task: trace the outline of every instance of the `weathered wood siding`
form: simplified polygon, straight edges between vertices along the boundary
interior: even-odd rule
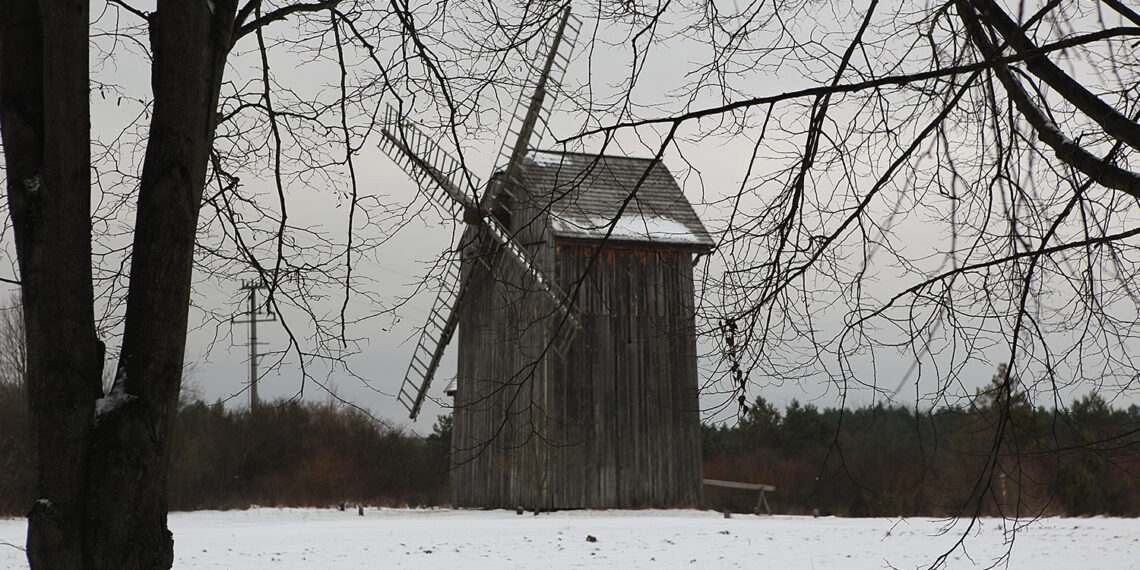
[[[453,504],[462,507],[509,507],[547,504],[543,494],[551,486],[547,478],[551,470],[543,439],[549,430],[550,383],[548,371],[552,363],[546,355],[551,325],[550,313],[555,309],[524,271],[496,246],[476,243],[466,248],[463,264],[465,289],[458,338],[457,388],[453,421],[451,494]],[[528,202],[515,201],[510,227],[516,242],[526,248],[545,272],[553,265],[552,247],[541,214]]]
[[[583,466],[563,481],[564,488],[574,488],[569,501],[588,507],[623,507],[697,505],[701,496],[700,438],[691,256],[688,252],[608,246],[599,252],[587,272],[596,244],[558,244],[558,280],[569,291],[580,280],[575,306],[582,312],[583,330],[578,333],[568,352],[550,372],[563,431],[573,434],[584,444],[565,447],[566,464]]]
[[[671,506],[699,504],[701,491],[701,468],[691,254],[681,251],[610,246],[600,251],[587,272],[596,244],[553,243],[542,227],[515,228],[520,239],[568,293],[577,289],[576,306],[583,326],[563,353],[551,341],[559,315],[543,296],[526,290],[532,286],[512,262],[491,255],[493,271],[472,258],[464,261],[467,287],[459,333],[458,385],[453,430],[452,501],[459,507],[532,507],[553,508]]]
[[[547,333],[545,321],[535,308],[542,304],[539,296],[524,289],[526,281],[516,264],[497,253],[488,256],[493,271],[476,260],[465,261],[465,270],[469,269],[459,331],[458,377],[453,426],[452,504],[467,507],[501,507],[538,504],[538,494],[546,484],[541,480],[544,472],[535,468],[544,461],[534,455],[541,450],[535,446],[536,437],[543,432],[545,398],[543,392],[547,384],[549,360],[542,356]]]

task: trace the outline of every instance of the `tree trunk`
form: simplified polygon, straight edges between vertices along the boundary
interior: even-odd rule
[[[90,207],[89,13],[87,0],[9,0],[0,4],[0,130],[3,136],[8,198],[18,255],[26,325],[28,383],[37,461],[39,499],[29,513],[28,556],[32,568],[169,568],[173,560],[173,542],[166,525],[166,488],[170,433],[181,381],[196,225],[216,119],[218,95],[236,10],[236,0],[201,2],[160,1],[158,11],[150,17],[154,108],[140,187],[122,353],[113,390],[104,398],[102,387],[103,347],[95,332]]]
[[[37,461],[37,487],[40,498],[29,513],[28,558],[35,568],[81,568],[84,564],[83,546],[86,472],[95,401],[101,394],[102,355],[95,335],[91,262],[90,178],[88,84],[88,2],[84,1],[4,2],[0,38],[0,107],[7,171],[7,191],[19,262],[26,325],[28,386]]]
[[[90,520],[89,545],[97,568],[169,568],[173,562],[173,540],[167,528],[167,478],[171,433],[181,383],[194,249],[199,210],[216,121],[218,95],[237,3],[215,1],[213,14],[205,2],[159,1],[159,10],[150,17],[150,37],[153,54],[152,85],[155,103],[140,185],[122,351],[113,390],[122,405],[98,417],[91,465],[89,505]]]

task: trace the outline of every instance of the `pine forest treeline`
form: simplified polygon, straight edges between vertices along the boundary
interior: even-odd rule
[[[923,412],[882,404],[851,410],[821,409],[794,401],[782,412],[758,397],[737,427],[703,426],[704,477],[771,484],[778,489],[768,497],[775,512],[806,514],[814,512],[844,516],[989,516],[1086,515],[1139,516],[1140,508],[1140,407],[1133,405],[1126,410],[1114,409],[1095,393],[1081,397],[1061,411],[1029,407],[1022,396],[1015,396],[995,461],[990,462],[1002,414],[990,391],[981,393],[969,407],[952,407]],[[756,495],[706,487],[705,505],[724,510],[752,510]]]
[[[1114,408],[1094,393],[1081,397],[1060,411],[1028,406],[1024,397],[1015,394],[996,462],[986,471],[1002,403],[994,390],[980,392],[970,405],[922,412],[895,406],[876,405],[851,410],[821,409],[794,401],[782,411],[758,397],[737,426],[703,426],[704,476],[708,478],[771,484],[778,489],[767,497],[775,513],[857,516],[970,515],[980,496],[981,516],[1085,515],[1140,516],[1140,407]],[[446,505],[450,417],[441,417],[430,437],[422,438],[387,427],[357,409],[332,403],[276,402],[251,413],[191,399],[182,403],[176,424],[169,488],[170,508],[177,510],[245,508],[249,506],[330,506],[342,503],[399,506]],[[0,516],[22,516],[35,497],[24,389],[12,382],[0,382]],[[705,506],[721,510],[752,511],[756,493],[705,487]]]

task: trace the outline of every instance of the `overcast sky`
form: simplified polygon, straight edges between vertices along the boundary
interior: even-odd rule
[[[297,396],[319,400],[330,398],[328,391],[387,420],[425,434],[448,402],[441,390],[454,371],[454,345],[438,374],[426,406],[414,426],[395,398],[434,292],[419,287],[440,254],[450,246],[459,226],[428,208],[411,220],[371,256],[355,260],[358,277],[372,282],[374,299],[355,298],[348,303],[349,318],[373,317],[352,324],[346,336],[358,340],[357,351],[344,361],[357,375],[315,360],[307,364],[311,380],[303,381],[295,354],[265,358],[259,390],[263,400]],[[236,314],[244,304],[241,280],[197,279],[194,299],[216,313],[212,317],[203,310],[192,310],[185,389],[206,401],[225,400],[227,407],[247,405],[248,367],[245,324],[231,324],[217,318],[229,303]],[[753,147],[752,133],[745,131],[734,137],[720,136],[682,143],[665,155],[665,164],[676,176],[697,212],[714,236],[727,222],[727,212],[712,203],[740,188]],[[125,92],[93,92],[95,135],[106,140],[146,108],[130,94],[147,92],[146,60],[133,54],[99,62],[100,73],[112,75]],[[650,102],[681,100],[686,94],[677,91],[690,79],[684,74],[703,58],[705,47],[691,40],[676,39],[654,45],[635,90],[636,100]],[[820,374],[797,380],[754,377],[749,399],[762,395],[780,407],[795,399],[833,407],[845,396],[848,405],[862,405],[873,399],[870,389],[842,394]],[[588,52],[581,41],[568,73],[567,83],[603,96],[629,74],[629,46],[603,46]],[[357,155],[357,175],[361,191],[391,204],[424,204],[411,181],[369,141]],[[912,403],[932,386],[915,383],[914,359],[901,354],[890,357],[879,354],[875,361],[856,362],[880,388],[900,394],[899,401]],[[300,225],[312,224],[334,233],[343,226],[343,206],[323,188],[309,187],[290,195],[290,221]],[[782,77],[766,76],[753,70],[737,70],[735,89],[757,95],[778,93],[803,85],[811,69],[797,69]],[[477,176],[488,179],[499,137],[489,136],[465,142],[464,151]],[[607,152],[652,157],[657,142],[651,133],[624,132]],[[550,121],[556,137],[571,135],[590,120],[563,100]],[[736,408],[725,405],[724,385],[712,385],[702,401],[708,420],[734,421]],[[284,351],[288,341],[278,322],[258,326],[262,352]],[[971,367],[977,385],[987,383],[1002,355],[979,353]],[[916,243],[930,240],[921,226],[897,228],[902,236],[913,235]],[[325,81],[329,78],[309,68],[301,77],[282,77],[303,83]],[[15,262],[10,230],[2,238],[12,268],[4,277],[14,277]],[[329,289],[327,310],[339,308],[340,291]],[[717,362],[706,358],[701,364],[703,385]],[[267,180],[242,179],[247,186],[270,191]],[[763,202],[744,202],[744,209],[762,209]],[[290,322],[303,323],[301,314],[285,314]],[[549,148],[556,142],[548,134],[539,146]],[[719,260],[707,268],[719,273]],[[838,314],[830,326],[843,326]],[[232,70],[240,76],[241,66],[237,63]],[[304,325],[298,325],[299,336],[304,337]]]

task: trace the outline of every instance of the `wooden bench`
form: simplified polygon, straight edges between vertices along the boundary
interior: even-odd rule
[[[703,484],[713,486],[733,489],[754,490],[759,491],[759,498],[753,513],[759,514],[761,505],[763,506],[768,515],[772,515],[770,507],[766,499],[765,492],[775,492],[776,487],[771,485],[747,483],[712,479],[703,479]]]

